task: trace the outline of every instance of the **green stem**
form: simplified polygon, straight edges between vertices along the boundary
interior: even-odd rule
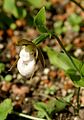
[[[38,37],[32,41],[35,45],[38,45],[39,43],[44,41],[44,40],[50,36],[50,34],[48,33],[44,33],[42,34]]]
[[[43,119],[35,117],[21,113],[14,112],[14,114],[18,115],[18,116],[22,117],[33,120],[46,120],[44,119]]]
[[[79,86],[77,93],[77,113],[79,113],[80,105],[80,88]]]
[[[68,57],[71,61],[75,68],[79,73],[80,74],[81,74],[80,71],[74,62],[72,58],[68,53],[64,47],[60,39],[54,34],[55,37],[62,48]],[[78,88],[77,97],[77,113],[79,113],[80,103],[80,98],[79,100],[80,96],[79,98],[80,92],[80,87]]]
[[[47,113],[45,113],[47,120],[51,120],[51,119]]]
[[[68,53],[64,47],[60,39],[54,34],[53,34],[62,48],[72,63],[73,64],[75,68],[79,73],[80,75],[80,71],[74,62],[72,58]]]
[[[84,11],[84,9],[79,3],[74,0],[69,0],[72,1],[74,3],[80,8]]]

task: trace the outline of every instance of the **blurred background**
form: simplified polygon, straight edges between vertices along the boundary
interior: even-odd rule
[[[46,25],[49,30],[53,31],[58,35],[62,42],[66,50],[73,56],[83,61],[84,61],[84,11],[79,7],[71,0],[0,0],[0,102],[6,98],[11,98],[13,102],[14,110],[20,112],[18,111],[23,112],[28,114],[35,115],[36,113],[31,101],[33,100],[36,101],[42,101],[46,103],[48,99],[46,96],[57,97],[61,97],[65,96],[69,93],[75,93],[75,88],[71,80],[65,75],[63,70],[58,69],[57,67],[52,65],[49,61],[47,54],[43,51],[43,53],[45,60],[46,65],[44,66],[46,67],[41,70],[40,71],[39,64],[37,64],[37,70],[34,75],[32,79],[33,80],[24,80],[24,79],[19,73],[16,66],[12,71],[8,71],[10,68],[14,63],[17,58],[19,53],[19,49],[16,45],[17,41],[22,38],[24,38],[31,41],[40,35],[33,22],[35,16],[42,6],[45,6],[46,12]],[[53,39],[47,38],[44,42],[40,44],[41,49],[42,49],[47,45],[51,47],[55,50],[61,52],[59,51],[63,51],[57,42],[56,39],[52,38]],[[72,120],[74,117],[70,115],[65,112],[65,114],[62,114],[63,113],[55,115],[57,116],[56,120],[60,120],[59,119],[61,115],[64,117],[60,119],[62,120],[68,120],[68,119]],[[81,91],[81,95],[80,99],[81,101],[81,105],[84,105],[84,88],[82,88]],[[84,9],[84,0],[74,0],[77,1]],[[72,101],[74,105],[76,101],[76,95],[74,94]],[[84,119],[84,115],[82,113],[81,117],[83,117]],[[11,118],[9,117],[8,116],[8,120]],[[82,118],[80,119],[83,120]]]

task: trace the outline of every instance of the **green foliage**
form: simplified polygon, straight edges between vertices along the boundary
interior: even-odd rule
[[[48,47],[45,47],[44,50],[45,51],[47,52],[49,59],[51,63],[52,64],[64,70],[66,74],[68,74],[70,78],[71,78],[73,82],[76,87],[84,87],[84,78],[82,74],[84,74],[84,67],[82,62],[77,59],[72,57],[73,60],[75,64],[80,71],[81,74],[79,74],[75,67],[73,65],[71,61],[68,56],[64,53],[60,53],[56,51],[55,51],[52,49]]]
[[[37,111],[38,109],[38,117],[43,118],[45,117],[49,120],[51,120],[46,110],[47,109],[47,105],[45,103],[41,102],[36,102],[38,103],[34,103],[34,107]]]
[[[27,14],[26,10],[24,8],[20,7],[21,8],[17,7],[16,7],[12,14],[17,18],[25,18]]]
[[[78,72],[72,69],[70,69],[66,71],[66,75],[67,73],[71,79],[76,87],[84,87],[84,77],[82,77],[77,73]]]
[[[82,21],[82,17],[78,15],[75,13],[74,13],[70,15],[67,20],[71,26],[73,31],[78,32],[80,29],[80,25]],[[67,31],[67,27],[65,26],[64,25],[62,20],[58,20],[60,21],[56,21],[54,24],[54,30],[56,34],[61,35],[61,34],[66,32]]]
[[[8,82],[12,80],[12,75],[8,74],[4,77],[2,76],[4,75],[0,75],[1,80],[4,80]],[[0,73],[4,72],[5,70],[5,64],[4,63],[0,63]]]
[[[56,91],[56,86],[54,85],[50,87],[48,87],[46,88],[45,93],[46,94],[54,95],[54,94]]]
[[[0,63],[0,73],[4,72],[5,70],[5,64],[4,63]]]
[[[10,99],[5,99],[0,105],[0,120],[5,120],[8,114],[12,112],[13,108],[12,103]]]
[[[80,29],[80,24],[82,21],[82,17],[74,13],[70,15],[68,19],[68,21],[71,25],[73,30],[76,32],[78,32]]]
[[[15,1],[16,0],[4,0],[3,7],[4,11],[9,13],[13,15],[15,16],[13,17],[20,18],[24,18],[27,14],[26,10],[25,9],[21,7],[17,7]]]
[[[80,24],[82,20],[81,16],[78,15],[74,13],[70,15],[68,19],[68,20],[72,26],[75,25],[76,25]]]
[[[80,29],[80,25],[82,21],[82,17],[78,15],[75,13],[74,13],[70,15],[67,20],[69,22],[71,26],[73,31],[78,32]],[[54,30],[56,34],[61,35],[61,34],[66,32],[67,30],[66,25],[65,27],[62,20],[58,20],[60,21],[56,21],[54,24]]]
[[[3,7],[4,10],[10,13],[10,12],[15,10],[16,6],[15,4],[15,0],[4,0]]]
[[[6,26],[10,26],[13,22],[14,21],[3,12],[0,12],[0,29],[6,29]],[[4,27],[4,25],[5,25],[5,26]]]
[[[46,117],[48,119],[46,120],[51,120],[52,117],[54,113],[59,112],[65,109],[65,108],[69,103],[72,97],[72,94],[69,95],[63,98],[59,99],[52,99],[48,101],[48,103],[39,102],[35,103],[34,104],[35,109],[38,111],[38,116],[42,118]],[[50,117],[49,118],[49,116],[50,116]]]
[[[45,0],[27,0],[27,2],[31,5],[36,8],[40,8],[41,7],[45,4]]]
[[[23,6],[25,2],[26,2],[28,6],[28,2],[26,1],[19,1],[20,4],[18,4],[18,1],[14,0],[3,0],[1,5],[0,16],[0,29],[5,29],[9,28],[13,29],[13,30],[17,28],[17,25],[16,25],[14,17],[17,19],[23,19],[28,15],[26,7],[24,9],[24,6]]]
[[[10,26],[11,29],[14,30],[17,28],[16,24],[15,23],[11,23]]]
[[[66,32],[67,29],[66,28],[63,24],[63,21],[59,20],[60,21],[56,21],[54,24],[54,29],[55,33],[59,35],[65,32]]]
[[[36,26],[40,32],[45,33],[47,32],[45,25],[46,23],[46,17],[45,8],[44,7],[42,8],[41,9],[37,14],[35,17],[34,21]]]
[[[83,61],[82,66],[80,71],[84,78],[84,63]]]
[[[8,74],[9,75],[6,75],[4,79],[6,80],[4,81],[10,82],[12,79],[12,75]]]
[[[71,68],[74,69],[75,69],[73,65],[69,59],[66,54],[57,52],[58,51],[55,51],[52,49],[48,47],[45,47],[44,50],[45,51],[47,52],[49,59],[51,63],[52,64],[66,71]],[[51,56],[52,56],[52,57],[51,58]],[[58,63],[59,63],[59,64],[58,65]]]
[[[54,112],[59,112],[65,109],[67,105],[69,105],[71,99],[73,95],[74,94],[69,94],[69,95],[59,99],[59,98],[51,100],[47,103],[47,109],[48,107],[47,111],[50,115]],[[53,110],[53,108],[54,108],[54,109]]]
[[[44,33],[42,34],[38,37],[32,41],[33,43],[37,45],[41,42],[43,42],[48,36],[49,38],[49,34],[48,33]]]

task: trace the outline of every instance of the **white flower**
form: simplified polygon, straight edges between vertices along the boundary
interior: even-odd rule
[[[29,61],[30,60],[30,56],[31,57],[29,52],[25,50],[25,48],[24,46],[20,52],[20,56],[19,54],[20,58],[22,58],[23,61]]]
[[[36,62],[34,56],[31,55],[30,52],[25,50],[25,46],[20,52],[20,56],[19,54],[20,57],[17,63],[17,66],[18,70],[22,76],[28,77],[27,78],[32,76],[35,70],[35,64]]]
[[[17,67],[21,75],[27,77],[31,77],[31,76],[33,73],[35,69],[35,60],[34,59],[28,62],[24,62],[21,58],[18,60]]]

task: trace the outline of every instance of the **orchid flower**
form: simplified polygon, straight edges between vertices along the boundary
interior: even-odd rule
[[[18,41],[17,45],[22,47],[21,48],[19,55],[19,58],[15,61],[14,65],[9,69],[11,70],[17,63],[17,68],[20,74],[25,77],[28,78],[32,77],[35,71],[37,58],[39,58],[40,61],[43,67],[44,67],[44,58],[41,51],[39,47],[38,47],[32,42],[25,39],[21,39],[23,40]]]

